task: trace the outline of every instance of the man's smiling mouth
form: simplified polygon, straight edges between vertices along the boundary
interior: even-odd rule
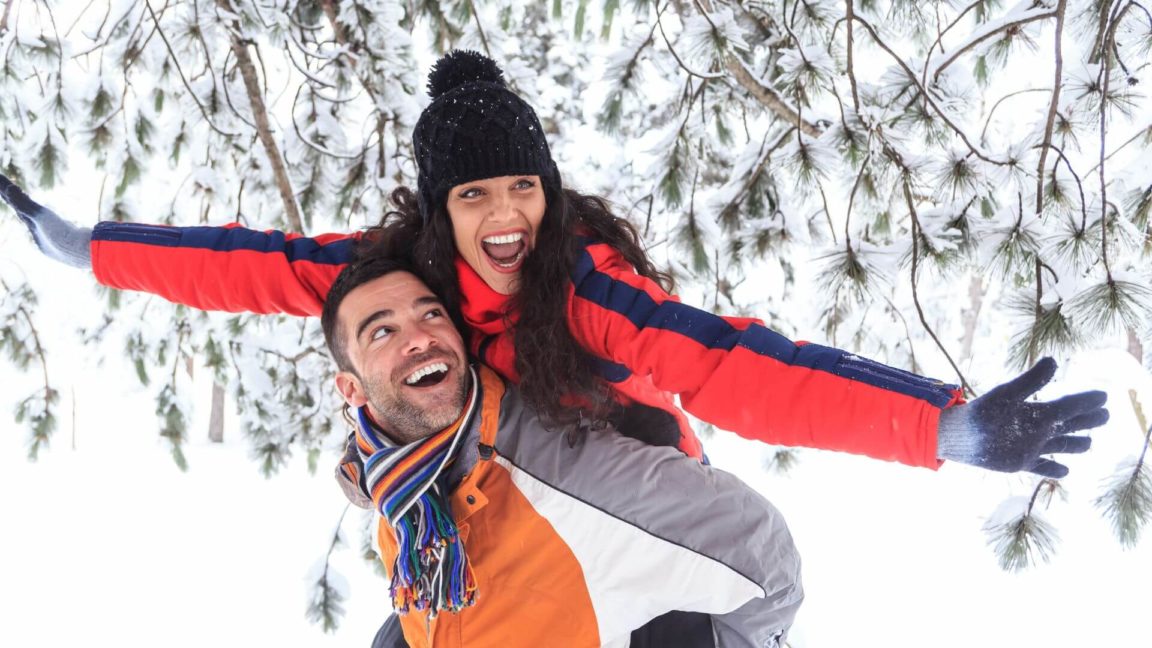
[[[418,387],[428,387],[438,384],[443,381],[447,374],[448,370],[447,364],[443,362],[435,362],[418,369],[408,376],[404,382],[407,386]]]

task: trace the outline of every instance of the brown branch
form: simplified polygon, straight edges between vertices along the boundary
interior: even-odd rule
[[[34,350],[40,362],[42,369],[45,389],[46,399],[50,396],[53,391],[50,386],[50,383],[45,352],[32,317],[24,305],[22,304],[15,307],[17,312],[21,314],[28,327],[33,339]],[[0,279],[0,287],[3,287],[5,293],[11,295],[13,291],[3,279]]]
[[[484,32],[475,4],[472,0],[468,0],[470,11],[476,23],[477,31],[486,54],[491,59],[492,55],[488,40]]]
[[[229,35],[232,51],[235,55],[249,99],[259,138],[265,150],[285,209],[285,216],[292,231],[303,232],[304,227],[284,159],[274,138],[266,106],[261,92],[260,83],[253,61],[240,35],[240,25],[233,20]],[[230,0],[217,0],[218,6],[230,13],[234,13]]]
[[[902,181],[903,192],[912,220],[912,247],[911,270],[911,283],[913,300],[921,323],[953,368],[960,380],[963,392],[974,397],[976,392],[971,388],[964,375],[959,368],[928,322],[918,296],[918,239],[922,230],[919,222],[907,176]]]
[[[854,19],[865,27],[876,44],[887,52],[905,72],[909,79],[917,88],[924,100],[937,114],[960,138],[965,144],[973,155],[986,162],[1000,166],[1005,165],[1004,161],[994,160],[986,155],[972,144],[965,133],[952,121],[930,96],[925,86],[921,84],[915,73],[902,58],[897,55],[879,36],[875,29],[867,22],[858,16]]]
[[[726,63],[726,67],[736,80],[738,84],[750,93],[752,97],[787,123],[795,125],[806,135],[816,138],[822,134],[821,129],[814,124],[802,119],[798,111],[788,104],[779,94],[776,90],[764,85],[752,75],[740,60],[734,57],[729,57]]]
[[[995,29],[973,40],[966,42],[964,46],[958,49],[937,68],[933,74],[933,81],[938,80],[941,73],[955,62],[961,56],[972,49],[977,45],[1002,32],[1021,27],[1035,21],[1051,18],[1057,16],[1056,11],[1037,14],[1002,24]]]
[[[846,0],[846,72],[850,82],[851,91],[855,112],[859,115],[860,104],[854,70],[853,24],[855,15],[854,4],[853,0]]]
[[[1055,67],[1053,91],[1052,92],[1037,170],[1036,214],[1038,218],[1042,214],[1043,207],[1044,171],[1049,146],[1051,142],[1062,84],[1062,70],[1063,66],[1062,47],[1062,37],[1064,25],[1067,0],[1058,0],[1056,11],[1056,26],[1054,38]]]
[[[738,84],[751,94],[751,96],[768,109],[789,124],[794,124],[805,134],[811,137],[819,137],[822,132],[820,128],[813,124],[802,119],[798,111],[786,102],[775,89],[768,87],[755,78],[738,57],[725,55],[724,65],[736,80]],[[711,22],[708,13],[711,9],[711,4],[709,0],[698,0],[697,5],[705,19]]]
[[[196,104],[205,120],[211,128],[220,134],[226,137],[231,137],[238,134],[224,131],[216,125],[209,116],[206,109],[203,105],[194,91],[185,75],[182,67],[179,62],[179,58],[174,51],[170,42],[161,28],[157,17],[150,4],[146,1],[145,5],[154,22],[156,29],[165,45],[172,63],[179,75],[183,84],[191,97]]]

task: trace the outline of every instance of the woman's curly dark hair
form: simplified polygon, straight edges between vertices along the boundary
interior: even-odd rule
[[[527,401],[547,419],[559,423],[573,422],[583,414],[590,419],[617,423],[636,414],[622,414],[608,386],[598,376],[593,358],[572,336],[567,319],[568,283],[583,247],[578,237],[589,236],[613,247],[641,274],[671,292],[673,279],[649,261],[634,225],[614,215],[605,199],[566,189],[546,194],[547,207],[536,237],[535,247],[525,258],[517,291],[509,301],[510,311],[519,313],[513,332],[520,391]],[[444,304],[461,330],[467,330],[460,315],[461,296],[455,265],[456,251],[451,223],[444,205],[438,206],[426,225],[419,211],[416,194],[408,187],[399,187],[390,195],[396,208],[386,214],[379,225],[365,232],[358,255],[384,255],[408,260],[421,274],[430,288],[442,297]],[[652,433],[663,438],[649,441],[663,444],[677,441],[667,438],[676,421],[667,415]]]

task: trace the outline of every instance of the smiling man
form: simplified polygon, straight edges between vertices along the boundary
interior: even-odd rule
[[[357,414],[356,444],[364,469],[351,476],[380,514],[378,537],[382,558],[392,581],[393,604],[409,646],[629,646],[633,631],[669,611],[710,614],[710,626],[701,634],[679,636],[678,646],[778,646],[803,599],[797,553],[780,512],[739,480],[684,455],[674,448],[650,446],[607,429],[546,428],[512,388],[486,367],[470,364],[463,341],[438,298],[408,267],[387,259],[369,259],[347,266],[329,293],[321,320],[329,347],[338,367],[337,388]]]

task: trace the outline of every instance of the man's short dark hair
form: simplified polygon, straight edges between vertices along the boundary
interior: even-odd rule
[[[329,351],[338,368],[342,371],[357,373],[351,362],[346,349],[346,337],[337,316],[341,303],[352,290],[366,283],[395,272],[407,272],[422,280],[420,276],[408,262],[388,257],[375,256],[357,259],[345,267],[336,278],[325,300],[321,317],[322,328]]]

